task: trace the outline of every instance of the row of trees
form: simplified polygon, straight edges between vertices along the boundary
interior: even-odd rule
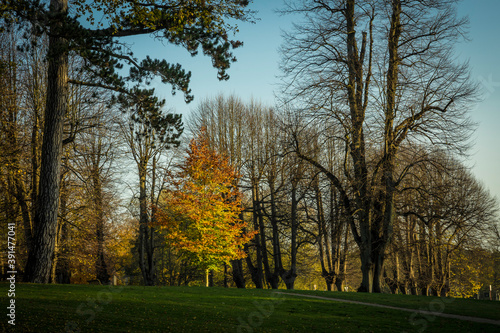
[[[453,153],[464,153],[471,129],[467,111],[477,96],[477,85],[471,81],[467,64],[456,64],[452,58],[453,45],[463,36],[466,21],[456,16],[455,1],[355,1],[320,1],[290,2],[285,12],[294,13],[305,13],[303,21],[295,25],[293,31],[286,35],[283,49],[284,101],[300,109],[300,128],[291,132],[295,144],[294,150],[299,157],[327,175],[338,193],[355,241],[359,249],[363,279],[359,290],[381,292],[385,261],[388,248],[393,239],[397,216],[396,196],[404,187],[405,178],[426,159],[421,151],[445,149]],[[345,153],[343,168],[331,168],[300,140],[300,133],[319,126],[323,130],[318,139],[329,140],[339,143]]]
[[[329,290],[355,286],[366,292],[397,291],[408,293],[471,295],[484,283],[499,284],[498,204],[462,164],[473,127],[466,113],[477,96],[477,87],[469,78],[467,65],[450,62],[453,44],[462,36],[465,21],[456,17],[452,1],[305,1],[288,3],[285,13],[307,14],[286,37],[282,51],[283,87],[278,105],[271,109],[254,101],[245,103],[235,96],[220,96],[200,102],[187,122],[192,140],[185,157],[179,148],[184,127],[180,116],[164,110],[166,104],[136,82],[149,81],[155,74],[185,93],[187,101],[191,100],[188,75],[180,67],[147,58],[139,64],[118,41],[123,36],[162,32],[168,41],[185,46],[194,55],[199,45],[212,58],[222,80],[232,58],[229,50],[241,44],[226,37],[233,27],[225,22],[226,18],[249,19],[245,1],[204,2],[138,3],[93,2],[91,8],[77,2],[71,15],[65,1],[53,0],[50,8],[39,7],[36,1],[4,1],[1,8],[7,29],[1,32],[1,144],[0,185],[3,192],[1,220],[18,224],[18,258],[26,281],[70,283],[92,280],[108,281],[111,274],[140,277],[141,284],[188,284],[205,278],[208,285],[223,267],[225,284],[245,287],[250,279],[256,288],[302,287],[320,277]],[[91,19],[101,10],[110,26],[85,28],[77,22],[82,16]],[[132,66],[128,79],[119,75],[120,61]],[[182,11],[182,21],[174,20]]]
[[[325,124],[324,128],[317,124],[312,128],[301,123],[301,118],[289,112],[278,112],[254,102],[244,103],[236,97],[220,97],[203,101],[193,113],[189,123],[193,130],[205,127],[212,147],[228,156],[241,175],[240,188],[244,195],[244,216],[258,233],[245,249],[248,255],[245,259],[232,262],[234,281],[243,281],[242,268],[245,264],[254,286],[276,288],[282,283],[293,289],[296,278],[307,270],[310,253],[318,265],[314,269],[323,279],[328,289],[344,290],[352,266],[360,266],[362,254],[353,235],[361,222],[355,221],[353,230],[339,189],[332,181],[332,176],[337,177],[350,194],[353,187],[345,173],[349,164],[343,144],[334,144],[335,133]],[[396,169],[401,176],[401,186],[395,194],[393,236],[387,245],[381,283],[393,292],[433,294],[461,294],[467,288],[469,295],[487,281],[498,283],[495,271],[498,266],[498,204],[463,164],[449,153],[417,145],[407,148]],[[489,273],[480,277],[472,267],[489,267]],[[372,146],[367,153],[375,159],[381,152]],[[315,163],[311,163],[297,155],[297,147]],[[480,252],[482,261],[463,259]]]
[[[142,108],[154,111],[158,101],[151,91],[141,89],[143,81],[150,82],[153,77],[158,77],[165,83],[171,84],[174,90],[183,91],[187,103],[193,99],[189,88],[190,74],[178,64],[171,64],[164,60],[146,58],[141,61],[137,60],[123,39],[130,36],[153,35],[158,39],[184,47],[193,57],[200,49],[211,58],[221,80],[229,78],[226,71],[235,59],[230,50],[241,46],[241,42],[229,39],[228,34],[237,30],[231,19],[246,21],[253,15],[246,7],[249,2],[240,0],[179,2],[175,1],[139,3],[135,1],[95,1],[91,2],[77,1],[70,4],[68,0],[52,0],[48,3],[35,0],[12,1],[2,0],[0,4],[0,18],[3,24],[2,31],[20,27],[37,37],[44,36],[49,40],[44,55],[47,62],[46,75],[47,85],[44,114],[43,140],[40,157],[40,171],[33,217],[33,236],[30,246],[25,275],[25,281],[46,283],[50,278],[58,228],[59,196],[61,185],[61,164],[64,143],[67,139],[64,134],[64,121],[70,106],[70,85],[100,88],[120,93],[121,101],[132,100]],[[82,64],[78,69],[78,75],[70,76],[69,58],[73,54]],[[120,71],[125,64],[130,68],[128,75]],[[32,38],[32,44],[36,46],[38,38]],[[146,119],[148,126],[153,124]]]
[[[170,172],[168,155],[171,148],[180,144],[179,137],[184,130],[180,115],[162,112],[164,102],[157,99],[151,90],[134,89],[131,93],[114,96],[101,86],[73,85],[69,92],[68,111],[64,114],[60,184],[57,199],[57,227],[53,235],[42,234],[45,242],[54,235],[54,251],[51,257],[48,281],[63,283],[82,282],[96,278],[101,282],[109,281],[110,274],[134,274],[139,270],[146,285],[155,285],[159,279],[156,268],[158,242],[162,247],[166,240],[157,231],[157,216],[155,207],[166,186],[165,177]],[[13,25],[1,34],[2,52],[1,63],[3,86],[2,107],[2,146],[4,153],[2,157],[2,189],[7,195],[2,203],[3,227],[22,218],[23,233],[18,233],[19,246],[18,267],[25,279],[29,280],[29,253],[36,251],[33,247],[37,238],[34,216],[39,205],[45,210],[51,210],[41,204],[37,187],[41,172],[42,139],[45,135],[44,124],[46,119],[47,80],[38,78],[48,71],[44,55],[47,51],[49,42],[37,38],[31,31]],[[125,196],[118,195],[115,191],[123,191],[125,186],[116,181],[132,170],[121,170],[119,165],[135,162],[138,185],[134,184],[129,214],[120,211]],[[240,235],[237,219],[230,219],[225,222],[237,236],[226,240],[227,245],[220,249],[229,251],[227,256],[242,256],[237,242],[231,249],[231,241],[246,242],[250,236]],[[77,54],[71,53],[69,57],[69,73],[86,81],[85,64]],[[198,261],[212,270],[216,262],[224,259],[219,259]],[[127,219],[137,219],[139,227],[118,221],[128,215]],[[198,160],[208,151],[201,145]],[[192,258],[181,258],[193,266]],[[173,237],[171,224],[167,239]],[[182,200],[175,205],[176,209],[182,206]],[[2,262],[2,273],[6,268],[6,262]],[[185,191],[177,190],[177,197]],[[185,199],[184,209],[189,206]],[[235,201],[232,206],[241,206]],[[202,257],[207,254],[198,251]],[[131,258],[132,253],[139,258]]]
[[[46,65],[43,54],[45,42],[39,40],[41,47],[31,47],[24,52],[20,51],[21,41],[29,44],[33,36],[22,39],[20,33],[11,32],[1,34],[2,55],[2,125],[2,189],[5,194],[2,211],[6,220],[16,221],[19,214],[22,218],[18,234],[19,254],[23,265],[35,239],[34,220],[39,185],[42,141],[46,92]],[[102,148],[96,131],[100,131],[93,123],[101,111],[91,96],[93,92],[89,90],[76,89],[71,91],[70,107],[66,119],[66,127],[65,152],[60,179],[62,186],[60,197],[61,207],[59,214],[62,221],[68,219],[71,213],[66,209],[71,202],[79,202],[80,206],[102,205],[102,194],[90,195],[91,181],[95,182],[96,191],[101,192],[101,182],[95,178],[96,169],[102,168],[101,160],[91,160],[89,155],[79,155],[78,150],[83,147],[77,147],[74,140],[76,133],[86,127],[94,129],[86,134],[92,141],[89,145],[95,158],[97,149]],[[58,225],[55,246],[56,253],[62,254],[54,256],[54,261],[59,262],[59,267],[64,267],[71,256],[62,245],[67,237],[67,225],[63,222]],[[88,181],[86,188],[81,187],[79,193],[67,190],[74,185],[75,174]],[[69,281],[66,272],[58,272],[60,281]],[[57,265],[52,266],[51,275],[55,278]],[[93,229],[85,228],[84,233],[91,233]],[[90,201],[94,198],[93,202],[86,202],[86,193]],[[90,217],[90,209],[83,214]],[[70,156],[75,158],[70,161]]]

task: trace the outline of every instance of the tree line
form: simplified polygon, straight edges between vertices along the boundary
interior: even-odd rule
[[[166,33],[163,37],[195,54],[199,46],[212,58],[222,80],[233,57],[229,50],[241,44],[226,41],[230,25],[216,25],[228,17],[248,20],[247,2],[231,1],[214,13],[210,3],[190,6],[172,1],[171,6],[136,4],[122,17],[112,11],[119,3],[94,2],[108,16],[109,28],[86,28],[73,20],[85,14],[92,20],[95,13],[81,7],[71,16],[64,1],[53,1],[52,8],[38,8],[32,1],[6,2],[2,8],[5,25],[1,37],[1,146],[2,227],[13,221],[18,225],[18,248],[26,282],[82,283],[94,279],[109,281],[111,274],[135,278],[134,283],[177,285],[204,282],[255,288],[310,287],[313,280],[321,288],[358,291],[467,296],[476,293],[483,284],[499,285],[499,252],[498,203],[464,165],[474,127],[467,112],[478,97],[478,87],[470,78],[468,66],[452,60],[453,46],[464,36],[466,20],[456,16],[454,1],[317,1],[287,2],[283,13],[302,17],[284,37],[282,49],[282,86],[275,106],[222,95],[200,101],[184,124],[180,116],[167,109],[164,102],[139,84],[157,75],[192,99],[188,86],[190,75],[179,66],[148,58],[139,64],[116,39],[132,34]],[[140,23],[131,16],[147,9],[165,16],[147,16]],[[182,11],[191,12],[177,28],[168,22]],[[121,77],[121,61],[132,66],[128,77]],[[43,15],[59,13],[48,24]],[[193,141],[185,152],[189,136]]]
[[[165,125],[164,121],[151,121],[143,117],[144,113],[154,113],[162,103],[154,94],[154,89],[144,89],[143,83],[149,84],[155,76],[172,86],[174,92],[179,89],[184,95],[186,102],[190,102],[193,97],[189,88],[191,72],[186,72],[180,64],[172,64],[164,60],[147,57],[141,61],[134,57],[133,50],[123,41],[124,37],[147,35],[182,47],[194,57],[200,50],[210,58],[220,80],[228,80],[226,71],[235,59],[231,50],[241,46],[241,41],[230,39],[228,35],[238,29],[230,20],[248,21],[252,19],[253,12],[247,9],[248,1],[230,0],[213,3],[212,1],[178,2],[174,1],[141,3],[133,1],[95,1],[88,3],[80,0],[70,4],[68,0],[52,0],[48,3],[30,0],[22,1],[3,0],[0,4],[0,17],[2,21],[2,33],[19,27],[35,36],[25,46],[36,46],[39,37],[44,36],[48,39],[45,55],[47,61],[46,76],[47,83],[40,162],[40,170],[33,214],[33,233],[24,276],[25,281],[47,283],[50,277],[57,235],[61,168],[63,145],[68,140],[72,141],[72,136],[65,137],[64,122],[69,106],[70,88],[80,86],[99,88],[118,93],[117,98],[124,104],[134,102],[141,106],[135,116],[149,125]],[[69,55],[76,56],[83,63],[77,76],[69,76]],[[179,127],[176,119],[166,118],[173,121],[172,126]],[[126,65],[130,72],[121,71]]]
[[[244,281],[241,268],[246,265],[252,283],[258,287],[277,288],[282,285],[293,289],[296,278],[311,265],[309,254],[313,257],[317,276],[321,276],[327,289],[344,291],[348,283],[352,289],[360,286],[353,285],[352,266],[357,270],[362,265],[361,252],[353,234],[361,226],[358,220],[352,226],[339,188],[332,182],[331,176],[337,177],[351,196],[353,186],[345,172],[350,163],[346,158],[345,146],[330,139],[336,135],[327,124],[303,124],[297,114],[289,111],[281,112],[254,102],[245,103],[236,97],[219,96],[204,101],[195,109],[189,122],[193,129],[206,128],[213,147],[227,154],[241,174],[240,187],[245,196],[243,214],[259,233],[246,247],[248,257],[231,262],[234,281]],[[446,151],[433,149],[422,145],[405,147],[405,153],[398,161],[396,170],[401,179],[401,188],[395,193],[393,235],[384,254],[385,263],[380,277],[385,291],[419,294],[470,296],[488,280],[495,285],[498,274],[498,203],[457,157]],[[381,151],[373,147],[366,153],[373,159],[380,158]],[[296,153],[298,148],[308,159],[302,158]]]

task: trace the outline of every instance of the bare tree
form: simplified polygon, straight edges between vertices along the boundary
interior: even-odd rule
[[[158,174],[162,154],[173,145],[177,146],[181,143],[177,140],[183,131],[183,125],[181,119],[181,115],[169,113],[163,114],[161,110],[165,101],[160,101],[152,95],[153,91],[137,91],[135,97],[121,100],[122,106],[127,113],[128,118],[122,125],[121,131],[131,154],[136,164],[139,181],[139,228],[138,241],[139,263],[145,285],[152,285],[156,284],[155,251],[157,234],[154,225],[155,212],[151,205],[157,203],[161,190],[157,190]]]
[[[450,278],[453,257],[462,250],[477,247],[488,248],[487,241],[493,233],[497,221],[498,203],[460,162],[443,153],[429,155],[429,161],[414,168],[411,175],[405,180],[397,201],[398,223],[396,238],[401,247],[395,253],[401,258],[402,272],[406,272],[406,277],[400,276],[401,282],[407,281],[414,288],[418,286],[424,294],[445,295],[450,291]]]
[[[106,222],[110,219],[105,216],[111,210],[106,206],[110,201],[106,192],[112,182],[113,164],[117,158],[115,151],[117,145],[112,138],[112,130],[102,121],[105,119],[102,115],[95,120],[98,122],[97,126],[80,135],[79,143],[74,145],[75,156],[73,158],[78,167],[79,176],[82,181],[89,199],[90,217],[89,221],[94,227],[96,245],[95,258],[96,278],[102,283],[108,282],[110,277],[110,273],[107,267],[105,259],[105,242]]]
[[[1,1],[0,15],[4,20],[16,21],[34,27],[37,34],[49,36],[47,54],[47,94],[45,111],[40,175],[34,219],[34,236],[26,267],[24,280],[45,283],[49,280],[57,229],[62,148],[64,139],[63,130],[64,117],[68,104],[69,83],[104,88],[131,95],[134,89],[127,86],[127,82],[132,81],[137,85],[155,75],[184,93],[186,102],[193,100],[189,86],[191,73],[187,72],[178,64],[170,64],[166,61],[147,57],[140,62],[119,38],[141,35],[152,35],[167,42],[182,46],[194,57],[201,48],[206,56],[211,57],[213,67],[218,68],[218,79],[225,80],[229,78],[226,71],[235,59],[231,50],[242,45],[240,41],[230,39],[229,34],[238,30],[229,22],[233,19],[246,21],[251,19],[253,13],[246,9],[247,1],[227,0],[216,6],[206,1],[194,5],[180,1],[167,5],[161,2],[138,3],[133,1],[119,2],[91,2],[86,4],[64,0],[53,0],[41,2],[36,0]],[[82,81],[79,77],[69,78],[68,56],[72,50],[87,62],[86,70],[94,74],[91,81]],[[115,70],[122,67],[123,63],[131,67],[130,74],[125,78]],[[94,17],[103,14],[102,20],[95,24]],[[81,23],[84,17],[89,21],[90,25]]]
[[[227,97],[219,96],[202,102],[192,115],[190,126],[194,128],[205,128],[215,149],[229,156],[231,160],[242,176],[239,186],[246,196],[245,215],[251,220],[253,227],[258,233],[245,248],[248,255],[245,259],[252,281],[257,288],[270,287],[274,289],[278,288],[281,279],[289,289],[293,289],[298,272],[298,252],[301,246],[310,241],[311,234],[301,232],[306,221],[307,206],[305,202],[306,195],[310,189],[310,183],[306,175],[310,167],[294,155],[285,155],[283,147],[283,133],[280,128],[281,116],[274,111],[254,101],[245,104],[233,96]],[[233,278],[240,287],[242,268],[241,261],[233,261]]]
[[[38,152],[41,141],[39,137],[39,121],[37,105],[33,102],[36,94],[37,98],[44,96],[45,83],[38,79],[46,68],[39,57],[39,53],[43,48],[43,39],[38,47],[32,47],[24,51],[19,50],[27,43],[22,37],[23,32],[31,41],[30,31],[18,30],[12,25],[10,29],[0,34],[1,50],[0,54],[2,89],[0,100],[2,131],[2,165],[6,167],[2,172],[3,181],[6,181],[4,190],[7,194],[6,198],[13,197],[16,205],[9,205],[8,210],[19,209],[22,221],[23,236],[20,240],[21,247],[29,251],[33,235],[33,221],[34,201],[37,191],[35,184],[38,178],[39,153]]]
[[[470,82],[467,64],[456,64],[451,60],[453,44],[462,37],[466,20],[457,18],[453,1],[444,2],[415,0],[411,1],[390,0],[358,1],[354,0],[338,1],[316,0],[290,3],[284,12],[304,14],[304,21],[294,25],[293,32],[286,34],[283,48],[284,96],[285,101],[296,105],[313,126],[328,122],[342,131],[349,161],[344,171],[348,186],[331,170],[307,153],[295,136],[294,148],[299,157],[309,162],[325,173],[338,190],[355,240],[359,248],[363,278],[359,291],[380,292],[386,248],[392,238],[395,214],[394,203],[395,193],[408,169],[399,175],[397,171],[402,144],[416,142],[445,145],[464,153],[471,126],[466,112],[476,96],[477,86]]]

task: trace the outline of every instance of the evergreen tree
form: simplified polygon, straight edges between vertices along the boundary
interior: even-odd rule
[[[212,64],[218,71],[218,77],[222,80],[229,79],[226,71],[235,59],[231,50],[242,45],[240,41],[230,40],[229,34],[238,30],[229,20],[251,20],[252,12],[247,9],[248,0],[230,0],[156,1],[140,2],[129,0],[100,0],[92,1],[76,0],[71,2],[71,9],[68,0],[51,0],[49,4],[38,0],[0,0],[0,15],[5,21],[30,25],[33,31],[50,36],[47,55],[48,65],[48,81],[39,189],[34,220],[35,233],[25,272],[25,281],[46,283],[49,279],[56,235],[60,180],[60,170],[63,139],[63,122],[68,103],[68,84],[77,84],[102,87],[127,95],[133,94],[139,84],[150,81],[154,77],[160,77],[162,82],[171,84],[174,91],[179,90],[183,92],[187,103],[193,98],[189,88],[190,72],[186,72],[179,64],[171,64],[164,60],[147,57],[141,61],[135,58],[132,51],[121,41],[122,37],[143,35],[154,36],[156,39],[184,47],[194,56],[201,49],[204,54],[212,58]],[[90,82],[68,77],[68,56],[70,52],[80,55],[85,63],[84,70],[92,72]],[[128,76],[116,71],[125,65],[131,67]]]

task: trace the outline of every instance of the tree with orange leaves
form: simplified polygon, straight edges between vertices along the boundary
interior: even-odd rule
[[[163,207],[157,209],[157,224],[166,231],[167,237],[176,248],[196,261],[206,270],[208,287],[208,272],[219,268],[222,263],[228,263],[230,260],[244,258],[246,255],[242,248],[255,234],[255,232],[246,232],[247,223],[239,218],[242,210],[241,199],[241,194],[236,185],[239,178],[237,171],[230,165],[228,158],[211,149],[205,131],[202,130],[198,138],[191,140],[185,161],[180,167],[180,171],[172,177],[172,188],[164,193]]]

